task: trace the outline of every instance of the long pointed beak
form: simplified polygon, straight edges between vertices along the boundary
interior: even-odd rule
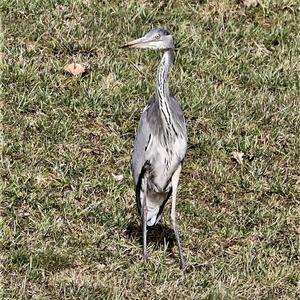
[[[141,38],[139,38],[129,42],[126,44],[120,47],[121,48],[142,48],[146,47],[147,43],[150,42],[149,40],[143,37]]]

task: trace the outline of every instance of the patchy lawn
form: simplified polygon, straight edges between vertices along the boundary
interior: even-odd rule
[[[300,242],[300,200],[300,109],[300,64],[299,1],[261,1],[257,7],[245,7],[242,1],[131,1],[127,2],[83,0],[79,1],[21,0],[3,0],[0,5],[2,26],[1,71],[2,93],[1,98],[3,139],[2,146],[2,174],[0,282],[2,299],[277,299],[296,299],[300,292]],[[181,236],[188,267],[184,274],[178,268],[178,255],[169,219],[170,205],[167,205],[161,225],[150,231],[149,263],[143,264],[140,231],[130,170],[131,150],[139,117],[154,89],[155,71],[162,53],[142,50],[128,51],[117,48],[125,42],[141,36],[154,27],[164,27],[172,32],[178,49],[170,80],[170,88],[180,101],[184,110],[188,127],[189,147],[179,187],[178,207]],[[64,66],[72,62],[81,63],[89,71],[83,76],[73,76],[64,71]],[[239,154],[243,161],[234,160],[232,152]],[[125,176],[122,181],[115,180],[113,174]]]

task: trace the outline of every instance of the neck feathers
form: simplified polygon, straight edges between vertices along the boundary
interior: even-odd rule
[[[172,121],[171,116],[171,114],[169,106],[169,100],[170,96],[168,84],[168,75],[173,59],[174,55],[174,51],[170,49],[165,52],[158,67],[157,73],[156,86],[156,97],[159,103],[160,108],[162,116],[162,119],[164,119],[168,127],[171,126]]]
[[[169,70],[173,60],[174,55],[174,51],[170,49],[165,52],[162,58],[158,67],[157,73],[156,86],[156,93],[159,98],[167,98],[170,96],[169,93],[168,80],[167,82]]]

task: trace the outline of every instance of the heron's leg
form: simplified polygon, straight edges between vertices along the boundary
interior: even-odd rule
[[[182,270],[185,269],[185,261],[183,256],[183,252],[180,241],[178,227],[177,223],[176,208],[176,200],[177,188],[179,180],[179,178],[181,170],[181,164],[174,173],[172,177],[172,199],[171,218],[174,232],[177,245],[179,253],[180,259],[180,267]]]
[[[147,210],[146,197],[145,193],[142,192],[143,196],[142,209],[142,226],[143,242],[143,257],[144,261],[147,261]]]
[[[147,196],[147,177],[146,175],[143,179],[142,183],[142,187],[140,191],[140,197],[142,204],[142,210],[141,214],[142,216],[143,236],[143,257],[144,261],[146,261],[148,257],[147,254],[147,204],[146,200]]]

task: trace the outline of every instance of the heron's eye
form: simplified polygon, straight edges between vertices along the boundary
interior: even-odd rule
[[[155,37],[156,40],[159,40],[160,39],[160,35],[158,34],[156,34]]]

